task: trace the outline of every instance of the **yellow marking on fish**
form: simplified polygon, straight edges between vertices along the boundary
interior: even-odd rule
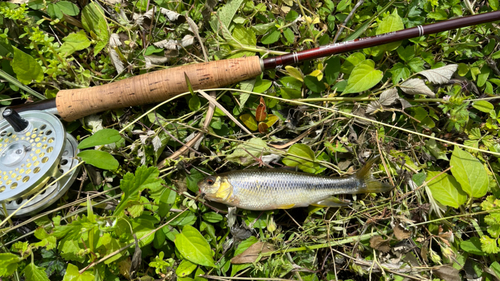
[[[280,205],[275,208],[279,209],[289,209],[293,208],[296,204],[287,204],[285,205]]]
[[[233,192],[233,188],[231,184],[229,183],[227,179],[220,179],[220,177],[218,177],[216,182],[218,182],[220,181],[219,189],[217,191],[215,195],[215,197],[220,199],[224,201],[226,201],[232,196]]]

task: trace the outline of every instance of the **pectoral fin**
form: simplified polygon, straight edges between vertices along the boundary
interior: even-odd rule
[[[293,208],[296,204],[287,204],[285,205],[280,205],[275,208],[279,209],[289,209]]]
[[[348,206],[352,203],[345,201],[341,200],[335,197],[331,197],[324,199],[310,205],[320,207],[343,207]]]

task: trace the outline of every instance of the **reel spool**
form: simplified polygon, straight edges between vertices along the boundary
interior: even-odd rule
[[[65,131],[63,125],[60,120],[51,114],[39,111],[30,111],[18,113],[11,109],[5,109],[3,113],[4,120],[0,121],[0,200],[3,204],[0,208],[0,214],[4,214],[4,203],[8,214],[12,213],[28,200],[32,199],[29,203],[16,212],[15,216],[23,216],[37,213],[49,206],[61,197],[70,187],[78,174],[79,168],[74,169],[53,185],[51,183],[79,163],[75,156],[79,152],[76,139]],[[51,184],[45,191],[38,195],[36,193]]]

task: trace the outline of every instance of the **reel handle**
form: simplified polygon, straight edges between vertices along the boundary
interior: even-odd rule
[[[193,89],[207,89],[220,87],[248,79],[261,74],[263,70],[262,60],[256,56],[208,62],[181,66],[152,72],[103,85],[89,88],[61,90],[57,93],[56,104],[58,113],[65,121],[72,121],[89,115],[107,110],[115,109],[138,105],[161,102],[184,92],[188,91],[184,73],[189,77]]]

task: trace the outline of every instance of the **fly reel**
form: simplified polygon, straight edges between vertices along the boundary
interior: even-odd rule
[[[10,214],[19,209],[15,215],[22,216],[37,213],[50,205],[60,198],[68,189],[74,181],[80,167],[70,170],[80,162],[75,158],[78,152],[76,139],[65,131],[62,122],[53,115],[42,111],[30,111],[18,113],[11,109],[5,109],[3,113],[4,120],[0,121],[0,200],[1,204],[0,208],[1,214]],[[41,193],[37,195],[41,189],[46,189]],[[31,199],[28,203],[22,207],[25,202]],[[62,176],[60,180],[52,182]]]

